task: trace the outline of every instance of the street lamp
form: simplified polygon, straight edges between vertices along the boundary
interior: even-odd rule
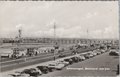
[[[56,49],[58,49],[57,43],[56,40],[56,25],[54,21],[54,28],[53,26],[54,30],[54,61],[56,58],[55,59],[56,56]]]

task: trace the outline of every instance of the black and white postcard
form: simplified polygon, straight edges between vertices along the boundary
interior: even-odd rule
[[[119,1],[117,0],[77,0],[67,1],[61,0],[57,1],[37,0],[1,0],[0,3],[0,57],[1,55],[0,64],[0,77],[115,77],[119,76],[119,20]]]

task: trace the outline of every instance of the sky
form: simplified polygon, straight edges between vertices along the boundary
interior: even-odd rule
[[[55,23],[56,27],[56,37],[63,38],[104,38],[117,38],[119,37],[119,33],[118,10],[118,1],[38,1],[34,2],[30,1],[19,1],[21,2],[15,1],[8,2],[4,1],[1,1],[0,4],[0,38],[8,37],[13,38],[17,36],[18,34],[18,29],[22,29],[22,37],[54,37],[54,31],[53,27]]]

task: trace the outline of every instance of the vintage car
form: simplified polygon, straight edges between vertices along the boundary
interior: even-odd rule
[[[87,59],[91,58],[92,57],[88,54],[87,54],[83,56]]]
[[[115,50],[110,50],[110,51],[109,55],[114,56],[119,56],[119,51]]]
[[[65,65],[64,64],[54,63],[56,62],[48,64],[48,67],[51,68],[58,70],[62,70],[63,69]]]
[[[84,61],[85,59],[86,58],[82,55],[77,56],[79,59],[79,61]]]
[[[96,52],[90,51],[90,53],[94,56],[98,55],[97,54]]]
[[[67,56],[65,54],[61,53],[60,53],[58,57],[60,57],[61,58]]]
[[[106,51],[103,49],[101,49],[101,53],[105,53]]]
[[[16,72],[12,74],[9,74],[9,77],[11,76],[14,77],[29,77],[31,75],[19,72]]]
[[[64,64],[65,66],[69,65],[69,62],[63,61],[65,60],[56,61],[59,63],[57,64]]]
[[[93,50],[93,53],[96,55],[100,55],[102,53],[97,50]]]
[[[38,66],[35,68],[39,68],[37,69],[41,70],[41,72],[45,74],[49,72],[49,68],[46,66]]]
[[[67,58],[65,59],[63,60],[70,63],[68,64],[73,64],[73,60],[69,58]]]
[[[29,69],[25,69],[21,72],[27,74],[29,74],[31,76],[38,76],[42,74],[43,73],[39,70],[35,68],[31,68]]]
[[[73,57],[69,58],[73,60],[73,62],[77,63],[75,62],[79,62],[79,58],[75,56]]]

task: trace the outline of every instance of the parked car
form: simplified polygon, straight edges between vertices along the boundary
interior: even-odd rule
[[[39,72],[39,75],[42,75],[41,69],[40,71],[38,68],[30,68],[30,70],[32,70],[36,72]]]
[[[38,76],[42,74],[42,72],[41,74],[39,69],[39,71],[33,68],[29,69],[22,70],[24,71],[21,73],[25,73],[30,75],[31,76]]]
[[[41,70],[41,72],[45,74],[49,72],[49,68],[46,66],[38,66],[35,68],[39,68],[37,69]]]
[[[68,58],[66,59],[63,60],[70,63],[68,64],[73,64],[73,60]]]
[[[75,62],[79,62],[79,58],[77,57],[71,57],[70,59],[74,60],[72,61]]]
[[[83,56],[86,58],[87,59],[91,58],[90,57],[90,55],[87,54]]]
[[[94,50],[93,52],[97,53],[96,54],[96,55],[100,55],[101,54],[100,50]]]
[[[88,54],[88,52],[87,52],[79,54],[82,56],[84,56]]]
[[[60,64],[64,64],[65,66],[70,65],[68,64],[70,63],[63,60],[59,60],[61,61],[56,61]]]
[[[91,58],[95,56],[91,53],[86,54],[90,57],[88,58]]]
[[[79,59],[79,61],[84,61],[85,59],[86,58],[82,55],[77,56]]]
[[[101,53],[105,53],[105,50],[101,49]]]
[[[91,52],[92,55],[95,56],[98,54],[95,52]]]
[[[67,55],[60,53],[58,57],[65,57]]]
[[[41,65],[47,68],[49,72],[55,71],[54,70],[54,69],[49,67],[47,66],[49,65]]]
[[[97,52],[93,52],[93,53],[96,57],[97,53]]]
[[[119,52],[115,50],[111,50],[109,54],[109,55],[114,56],[119,56]]]
[[[7,77],[16,77],[11,74],[8,74]]]
[[[96,54],[92,51],[91,50],[88,54],[92,57],[96,56]]]
[[[102,52],[97,52],[98,55],[102,54],[100,53]]]
[[[51,68],[58,70],[62,70],[63,69],[65,65],[63,64],[53,63],[48,64],[48,67]]]
[[[12,74],[9,74],[9,77],[11,76],[12,77],[29,77],[31,75],[19,72],[16,72]]]

